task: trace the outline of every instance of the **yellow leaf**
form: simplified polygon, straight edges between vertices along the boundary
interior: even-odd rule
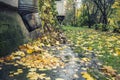
[[[103,68],[101,68],[102,71],[108,75],[112,75],[110,76],[116,75],[116,70],[113,69],[112,66],[103,66]]]
[[[120,55],[120,49],[119,48],[115,48],[117,56],[118,55]]]
[[[81,72],[81,73],[84,79],[85,78],[87,80],[96,80],[92,77],[91,76],[91,75],[86,72]]]
[[[39,74],[42,76],[46,76],[46,74],[44,72],[43,74]]]
[[[42,38],[46,40],[48,39],[46,35],[45,37]]]
[[[16,72],[12,74],[16,75],[20,75],[19,74],[18,72]]]
[[[18,49],[22,50],[26,50],[28,48],[24,45],[18,47],[20,48]]]
[[[29,54],[33,53],[35,51],[31,49],[28,49],[27,52]]]
[[[33,45],[27,44],[26,45],[27,49],[33,49]]]
[[[21,69],[17,69],[18,74],[19,73],[23,73],[23,70]]]
[[[18,51],[12,54],[15,56],[19,56],[24,57],[25,55],[26,54],[22,51]]]
[[[56,44],[59,45],[60,45],[59,41],[56,41]]]
[[[45,80],[51,80],[51,78],[49,77],[45,77]]]
[[[50,47],[52,46],[49,44],[45,46]]]
[[[37,52],[43,50],[37,46],[34,46],[34,51]]]
[[[88,58],[82,58],[82,60],[86,62],[90,61],[90,59]]]
[[[88,50],[91,51],[92,51],[92,47],[89,47]]]
[[[46,71],[48,69],[38,69],[41,71]]]
[[[32,68],[28,70],[31,72],[33,72],[37,70],[36,68]]]

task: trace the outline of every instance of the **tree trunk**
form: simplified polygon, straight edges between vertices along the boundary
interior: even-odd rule
[[[89,6],[90,5],[86,4],[87,6],[88,13],[87,11],[88,18],[88,28],[91,28],[91,22],[90,15],[91,17],[89,10]]]
[[[108,20],[107,15],[104,11],[103,16],[103,26],[102,30],[104,31],[108,31],[107,24],[108,26]]]

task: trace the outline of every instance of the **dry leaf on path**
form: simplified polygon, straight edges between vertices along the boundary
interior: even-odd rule
[[[83,78],[85,78],[87,80],[95,80],[91,75],[86,72],[81,72]]]
[[[115,76],[116,74],[116,70],[113,69],[112,66],[103,66],[103,68],[101,68],[102,72],[103,72],[108,75],[111,76]]]

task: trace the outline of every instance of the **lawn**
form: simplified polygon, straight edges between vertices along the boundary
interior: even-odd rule
[[[100,61],[105,65],[110,66],[114,67],[112,68],[116,70],[117,70],[118,73],[120,73],[120,34],[108,32],[105,32],[97,31],[93,29],[84,28],[82,27],[83,28],[79,27],[74,27],[64,26],[62,27],[65,32],[66,35],[69,40],[74,46],[74,50],[75,52],[84,54],[85,53],[88,51],[91,51],[95,53]]]

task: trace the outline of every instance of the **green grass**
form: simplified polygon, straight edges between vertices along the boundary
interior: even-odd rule
[[[63,26],[63,31],[64,29],[65,33],[69,40],[71,40],[71,41],[74,45],[75,49],[73,50],[78,53],[85,53],[87,49],[88,50],[92,50],[98,57],[103,63],[105,65],[111,66],[118,71],[119,74],[120,72],[120,34],[115,33],[105,32],[97,31],[93,29],[84,28],[83,26],[83,28],[79,27],[71,27]]]

